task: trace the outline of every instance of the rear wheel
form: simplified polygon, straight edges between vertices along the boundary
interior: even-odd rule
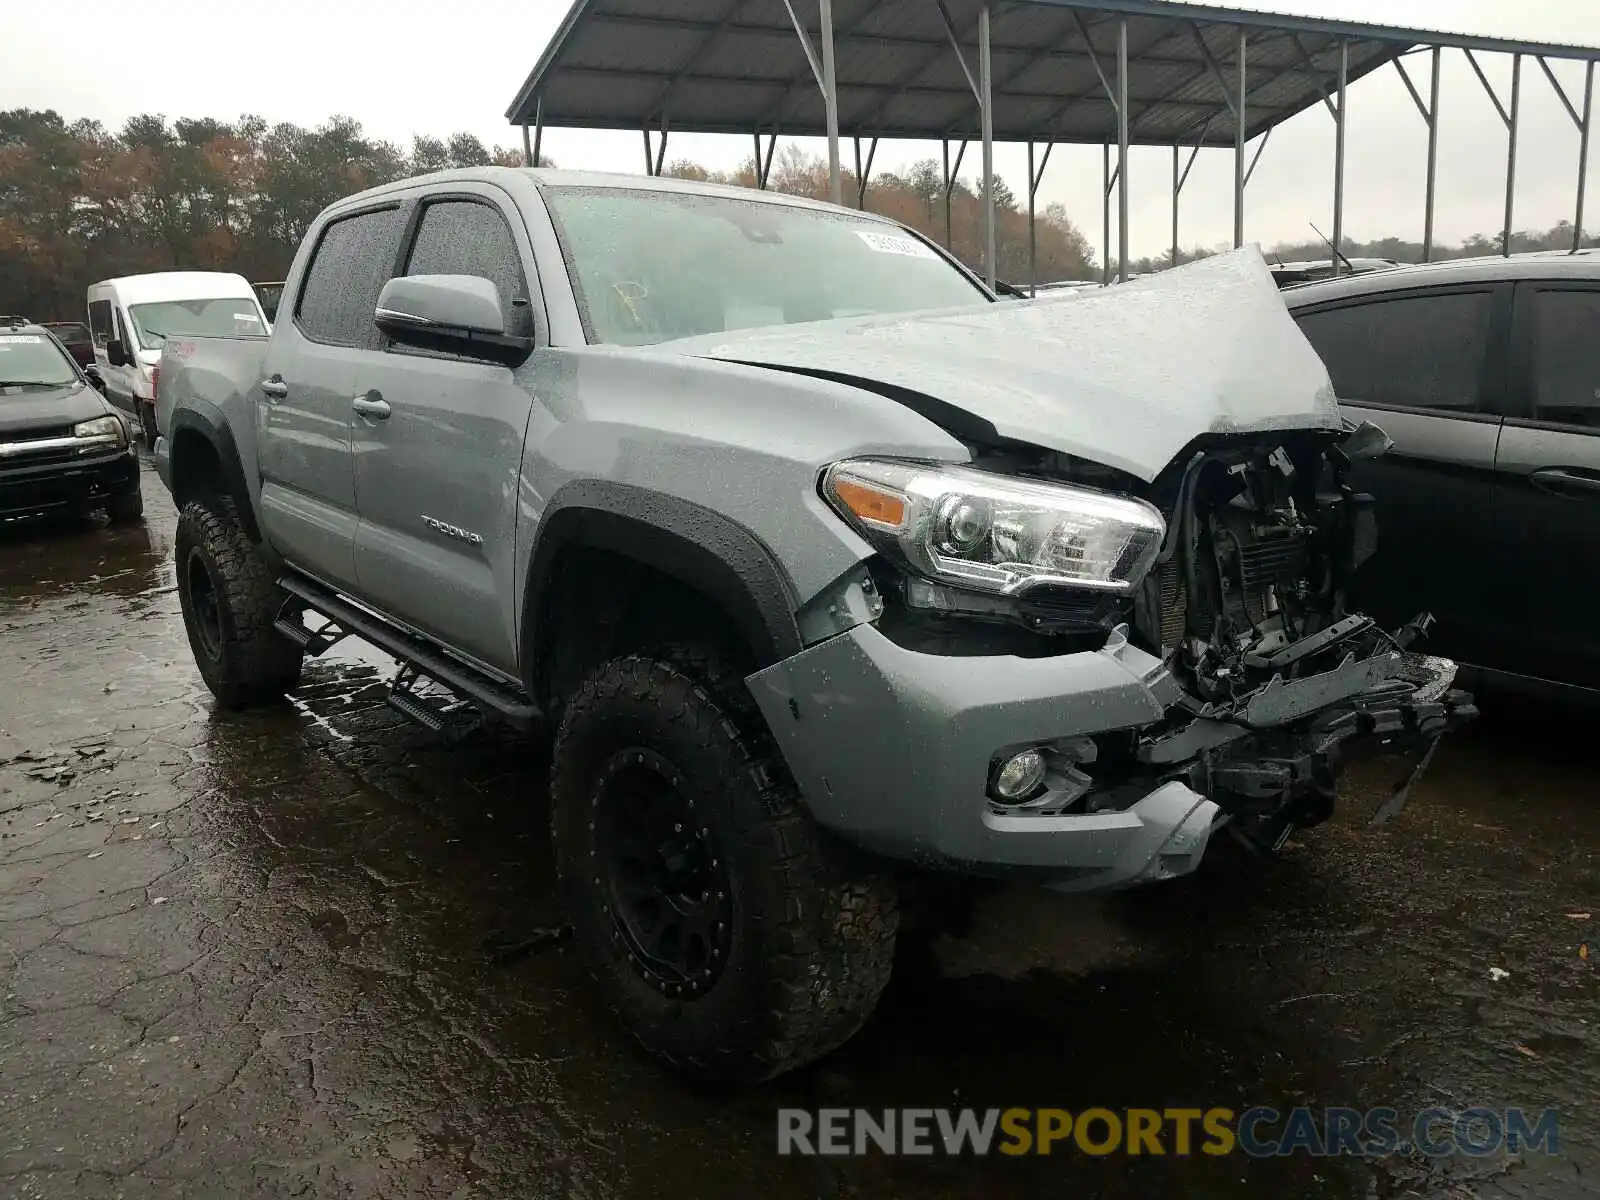
[[[285,597],[276,586],[259,547],[246,534],[229,499],[211,496],[187,502],[180,515],[175,543],[179,596],[189,640],[201,677],[224,707],[241,708],[278,699],[299,683],[303,651],[275,630],[274,623]]]
[[[556,741],[552,777],[552,829],[562,897],[574,930],[574,947],[614,1015],[647,1051],[687,1076],[751,1082],[800,1066],[846,1041],[868,1018],[891,974],[897,919],[894,885],[886,870],[836,842],[811,820],[757,728],[735,721],[738,702],[715,693],[678,664],[633,655],[602,665],[567,703]]]

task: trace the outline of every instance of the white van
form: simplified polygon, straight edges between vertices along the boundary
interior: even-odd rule
[[[134,417],[151,449],[155,445],[154,374],[166,336],[201,334],[228,335],[264,335],[271,331],[252,286],[243,276],[231,273],[198,271],[153,273],[107,280],[91,285],[87,292],[88,316],[94,344],[95,366],[104,382],[107,398]]]

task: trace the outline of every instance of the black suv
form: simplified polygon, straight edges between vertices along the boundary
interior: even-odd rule
[[[1326,363],[1347,416],[1379,424],[1395,443],[1388,455],[1359,464],[1356,483],[1378,499],[1379,551],[1363,568],[1361,605],[1374,616],[1404,619],[1424,605],[1439,619],[1429,647],[1522,685],[1548,683],[1600,693],[1600,381],[1600,251],[1455,261],[1402,268],[1287,289],[1284,301]]]
[[[100,393],[97,386],[49,330],[33,323],[0,324],[0,518],[66,511],[106,510],[113,524],[139,521],[143,514],[138,458],[127,422]]]

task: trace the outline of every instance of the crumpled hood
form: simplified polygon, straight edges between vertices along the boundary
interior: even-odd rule
[[[1293,321],[1257,247],[1250,246],[1139,280],[1066,298],[1004,303],[912,315],[850,319],[704,336],[663,344],[659,350],[804,372],[913,392],[965,411],[1005,438],[1025,441],[1154,479],[1190,441],[1203,434],[1343,427],[1327,369]]]

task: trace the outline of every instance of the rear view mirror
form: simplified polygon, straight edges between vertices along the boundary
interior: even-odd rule
[[[487,278],[467,275],[417,275],[393,278],[382,288],[374,313],[375,323],[385,334],[402,344],[472,356],[515,367],[532,351],[532,339],[507,334],[498,288]]]
[[[92,387],[100,393],[104,394],[106,387],[105,381],[98,371],[93,366],[85,368],[85,374],[88,381]]]
[[[122,339],[112,338],[106,344],[107,361],[111,366],[120,368],[131,365],[132,360]]]

